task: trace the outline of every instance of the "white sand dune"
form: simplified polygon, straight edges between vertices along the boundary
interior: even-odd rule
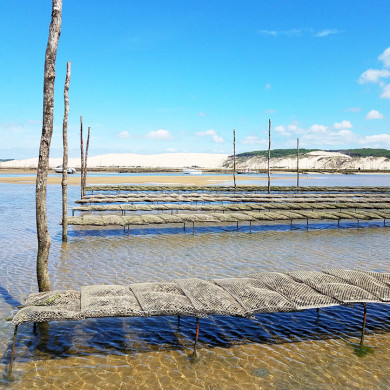
[[[220,168],[229,156],[226,154],[197,153],[166,153],[164,154],[145,155],[137,154],[108,154],[88,157],[88,167],[94,168],[103,167],[131,167],[154,168],[181,168],[194,165],[204,168]],[[16,160],[0,163],[0,168],[36,168],[38,163],[38,158],[33,158],[24,160]],[[52,168],[62,164],[62,158],[50,158],[50,167]],[[80,168],[80,158],[69,158],[69,166]]]
[[[87,165],[91,168],[126,167],[159,168],[181,168],[194,165],[204,168],[214,169],[221,168],[225,165],[233,168],[233,159],[226,154],[196,153],[167,153],[163,154],[146,155],[136,154],[107,154],[95,156],[89,156]],[[345,169],[380,170],[390,170],[390,159],[383,157],[352,157],[342,153],[336,152],[316,151],[305,154],[300,157],[300,168],[304,170],[307,169]],[[240,158],[236,165],[238,169],[250,168],[251,169],[267,169],[267,157],[255,156],[256,157]],[[272,158],[270,163],[271,169],[296,170],[296,155],[283,158]],[[0,162],[0,168],[36,168],[38,160],[37,158],[22,160],[16,160],[5,162]],[[52,168],[62,164],[62,158],[50,158],[50,167]],[[79,168],[80,166],[80,158],[69,158],[69,166]]]

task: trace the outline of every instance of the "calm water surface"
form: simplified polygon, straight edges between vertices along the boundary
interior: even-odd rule
[[[193,356],[193,343],[195,332],[195,318],[182,318],[180,325],[175,317],[148,318],[92,319],[78,322],[56,323],[38,327],[35,333],[31,324],[20,325],[19,329],[13,382],[8,382],[4,376],[9,359],[13,328],[8,319],[28,294],[37,291],[35,272],[36,248],[34,186],[0,184],[0,357],[0,387],[16,389],[46,388],[89,389],[273,389],[386,389],[390,388],[390,309],[388,305],[368,304],[368,316],[365,357],[357,349],[362,317],[361,305],[323,309],[318,318],[315,310],[291,313],[257,315],[255,320],[216,316],[200,320],[200,330],[198,356]],[[91,284],[123,284],[146,281],[167,281],[175,278],[198,277],[203,278],[245,276],[257,271],[319,270],[329,267],[358,268],[390,272],[389,229],[381,227],[381,223],[371,223],[358,230],[355,223],[343,223],[343,228],[337,229],[333,223],[313,225],[309,231],[299,224],[291,231],[287,225],[277,224],[255,228],[253,234],[244,224],[237,233],[234,226],[205,226],[197,228],[195,236],[176,227],[136,230],[128,237],[119,229],[107,230],[71,230],[68,244],[61,244],[61,186],[48,186],[49,228],[52,240],[49,264],[52,289],[78,288]],[[69,207],[79,196],[79,188],[71,186],[69,190]]]

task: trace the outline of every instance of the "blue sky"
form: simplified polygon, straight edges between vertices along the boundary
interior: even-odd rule
[[[236,129],[237,152],[267,149],[268,118],[272,119],[272,148],[294,147],[299,136],[301,147],[330,149],[360,147],[390,147],[390,42],[390,1],[332,0],[323,1],[187,0],[110,1],[102,0],[64,0],[62,31],[59,44],[56,66],[55,123],[51,153],[51,157],[60,157],[62,152],[63,89],[67,60],[73,64],[70,91],[69,142],[71,158],[79,156],[79,116],[83,116],[84,128],[91,127],[90,155],[106,153],[136,153],[193,152],[232,153],[232,130]],[[51,1],[0,0],[0,158],[28,158],[37,156],[41,131],[44,56],[51,14]]]

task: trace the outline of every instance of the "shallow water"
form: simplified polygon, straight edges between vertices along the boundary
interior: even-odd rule
[[[13,381],[0,377],[0,387],[20,389],[40,388],[175,389],[306,389],[350,388],[385,389],[390,387],[390,311],[388,305],[369,304],[365,345],[372,347],[362,351],[357,349],[362,319],[362,306],[358,305],[321,310],[318,318],[315,309],[302,312],[257,315],[255,320],[217,316],[200,320],[198,356],[193,355],[195,318],[182,318],[179,325],[176,317],[92,319],[78,322],[56,323],[38,327],[35,332],[31,324],[20,325],[19,330]],[[174,226],[133,230],[128,238],[120,228],[107,231],[93,229],[70,230],[68,244],[61,244],[61,186],[48,186],[49,227],[52,243],[49,263],[52,289],[75,288],[90,284],[123,284],[146,281],[167,281],[175,278],[196,277],[200,278],[243,276],[260,271],[282,271],[304,269],[318,270],[330,267],[356,268],[390,272],[389,229],[381,227],[381,223],[369,223],[359,230],[355,223],[343,223],[339,230],[333,222],[314,224],[306,232],[306,225],[273,224],[252,228],[252,235],[244,223],[237,232],[234,226],[203,226],[186,232]],[[35,226],[34,186],[0,184],[0,357],[0,371],[5,374],[10,355],[13,327],[8,319],[28,294],[37,290],[35,278],[36,243]],[[79,196],[79,188],[70,186],[69,191],[69,207]]]

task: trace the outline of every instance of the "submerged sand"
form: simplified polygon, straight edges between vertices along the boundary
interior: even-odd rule
[[[233,175],[228,175],[224,176],[206,175],[193,176],[189,175],[184,176],[174,176],[170,175],[164,176],[137,176],[133,175],[113,176],[102,174],[98,176],[91,176],[87,177],[87,185],[100,184],[144,184],[148,183],[171,184],[198,185],[206,185],[230,182],[233,180]],[[36,180],[36,176],[19,176],[17,177],[0,177],[0,183],[17,184],[35,184]],[[236,181],[267,181],[267,178],[256,176],[236,176]],[[80,176],[76,176],[68,175],[68,185],[80,185]],[[48,184],[61,184],[62,176],[58,175],[59,176],[50,176],[47,180]],[[278,177],[278,180],[283,179],[291,179],[291,177]],[[23,173],[19,171],[18,173]]]

